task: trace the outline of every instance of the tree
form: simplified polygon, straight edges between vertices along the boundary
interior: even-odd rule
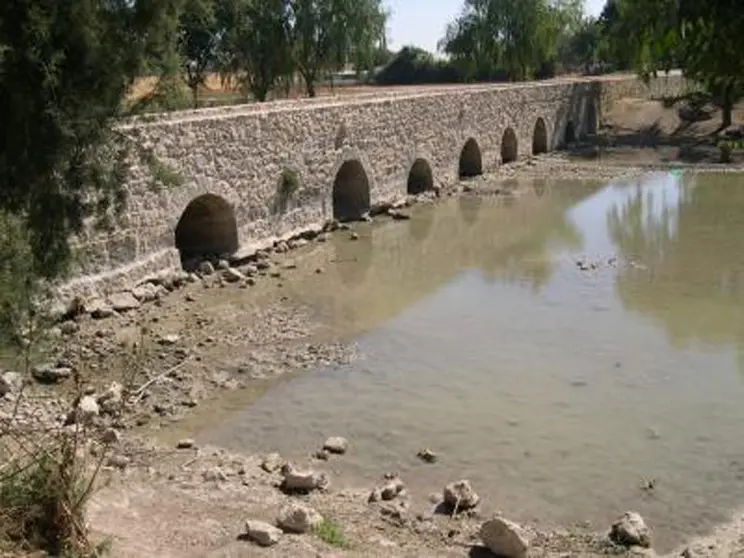
[[[615,43],[614,52],[624,50],[628,53],[631,63],[641,75],[647,76],[679,66],[683,68],[685,75],[699,82],[720,101],[723,113],[723,127],[730,126],[734,102],[744,94],[744,58],[733,54],[744,51],[744,16],[740,3],[735,0],[712,0],[702,3],[691,0],[659,0],[653,3],[640,0],[615,0],[612,8],[614,19],[610,40]]]
[[[93,0],[37,1],[7,0],[0,3],[0,123],[0,210],[18,216],[29,230],[35,272],[44,277],[53,278],[64,272],[72,254],[70,237],[83,230],[90,216],[103,219],[122,207],[125,200],[122,185],[126,172],[127,143],[120,142],[113,128],[113,118],[120,114],[123,101],[149,53],[157,46],[172,4],[171,0]]]
[[[218,20],[222,36],[220,43],[220,69],[224,82],[236,80],[239,88],[246,94],[251,93],[256,100],[262,102],[266,100],[270,91],[276,86],[280,78],[289,71],[290,48],[288,22],[288,0],[223,0],[218,11]]]
[[[186,0],[180,13],[179,30],[179,48],[185,83],[191,89],[194,108],[198,108],[198,89],[205,84],[208,70],[216,63],[218,35],[217,19],[213,0]]]

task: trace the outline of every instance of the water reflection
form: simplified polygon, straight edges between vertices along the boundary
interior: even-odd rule
[[[637,263],[622,270],[617,281],[618,294],[626,308],[652,318],[662,325],[675,346],[688,346],[695,342],[710,344],[737,344],[744,353],[744,190],[741,176],[725,174],[696,175],[650,176],[627,188],[626,200],[611,207],[607,215],[609,234],[624,256]]]

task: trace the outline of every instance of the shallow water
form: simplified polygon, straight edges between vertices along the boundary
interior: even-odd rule
[[[625,509],[637,509],[655,529],[657,544],[662,550],[723,520],[744,501],[744,182],[742,176],[656,173],[630,183],[597,184],[536,182],[520,197],[464,198],[433,207],[417,208],[410,223],[363,227],[357,243],[340,236],[332,239],[337,264],[319,279],[293,285],[292,295],[311,305],[329,325],[356,338],[363,358],[347,366],[310,372],[285,382],[213,430],[202,433],[201,440],[245,451],[279,451],[291,457],[305,457],[328,435],[344,435],[353,443],[351,452],[330,465],[345,479],[373,483],[384,471],[398,470],[419,500],[456,478],[469,478],[492,510],[499,509],[514,519],[564,525],[587,521],[600,530]],[[425,446],[442,455],[437,465],[421,464],[414,455]],[[658,484],[652,492],[641,490],[641,480],[654,478]],[[598,263],[596,269],[580,270],[576,260]]]

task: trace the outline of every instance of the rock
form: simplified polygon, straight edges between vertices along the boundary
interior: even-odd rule
[[[242,271],[245,276],[250,277],[255,276],[258,271],[258,269],[256,265],[252,264],[248,264],[244,266],[243,265]]]
[[[266,456],[263,460],[261,464],[261,468],[265,471],[269,473],[273,473],[281,469],[285,462],[282,458],[278,453],[271,453]]]
[[[101,439],[102,443],[108,445],[112,445],[117,443],[120,441],[121,437],[118,431],[112,428],[105,431]]]
[[[22,384],[22,379],[19,373],[8,371],[0,375],[0,397],[12,392],[18,391]]]
[[[417,457],[421,460],[427,463],[435,463],[438,459],[438,455],[429,449],[425,449],[417,452]]]
[[[93,396],[88,395],[81,397],[74,411],[68,417],[68,424],[87,424],[99,415],[100,410],[98,404]]]
[[[219,270],[224,270],[229,269],[230,265],[228,261],[224,259],[219,259],[216,264],[215,268]]]
[[[137,286],[132,289],[132,294],[134,298],[140,302],[150,302],[155,300],[158,298],[160,291],[158,287],[152,283],[148,282]]]
[[[313,456],[316,459],[320,460],[325,461],[329,460],[330,456],[330,452],[324,449],[321,449],[314,453]]]
[[[162,336],[158,340],[158,344],[165,346],[170,346],[174,345],[180,341],[180,336],[176,334],[167,334]]]
[[[236,283],[245,280],[246,276],[242,272],[237,269],[228,267],[222,271],[222,276],[225,281],[229,283]]]
[[[483,523],[479,531],[479,535],[485,546],[495,555],[505,558],[522,558],[526,555],[529,548],[529,540],[521,526],[515,523],[500,517],[496,517]]]
[[[83,306],[85,313],[96,319],[100,319],[107,318],[114,315],[114,311],[104,299],[96,298],[85,302]]]
[[[387,214],[395,220],[408,220],[411,218],[410,215],[404,212],[397,209],[390,209]]]
[[[388,501],[393,499],[399,495],[405,488],[404,482],[400,478],[396,478],[391,480],[380,488],[380,495],[382,500]]]
[[[178,449],[192,449],[196,447],[196,444],[194,440],[189,438],[185,438],[187,439],[182,439],[177,442],[176,447]]]
[[[123,403],[123,385],[114,380],[106,390],[98,396],[97,400],[102,412],[109,414],[114,413],[120,409]]]
[[[71,320],[64,322],[60,325],[60,330],[63,335],[72,335],[78,332],[80,328],[78,323],[74,321]]]
[[[320,473],[316,473],[312,471],[297,471],[290,467],[286,470],[282,486],[283,489],[288,492],[309,492],[316,489],[323,490],[328,487],[329,481],[325,474]]]
[[[206,276],[214,274],[215,269],[211,262],[207,261],[203,261],[199,264],[198,269],[199,273]]]
[[[445,504],[453,509],[464,510],[475,507],[479,501],[479,497],[473,489],[468,480],[460,480],[446,486],[443,492],[443,499]]]
[[[298,503],[290,503],[281,509],[277,521],[278,526],[285,532],[296,533],[300,534],[310,532],[323,521],[323,517],[314,509]]]
[[[651,532],[639,513],[632,511],[626,511],[612,526],[609,536],[612,541],[623,546],[639,546],[647,548],[651,546]]]
[[[336,454],[343,454],[347,452],[349,444],[345,438],[341,437],[330,437],[324,442],[323,449],[331,453]]]
[[[359,238],[359,234],[353,231],[351,233],[350,231],[349,239],[352,240],[358,240]]]
[[[72,374],[72,369],[67,367],[58,367],[51,363],[47,363],[35,366],[32,368],[32,375],[39,383],[57,383],[71,376]]]
[[[213,467],[203,472],[202,476],[205,482],[223,482],[227,480],[226,474],[218,467]]]
[[[140,302],[135,298],[131,292],[121,292],[109,296],[108,302],[113,309],[118,312],[125,312],[136,309],[140,307]]]
[[[128,456],[118,454],[114,454],[108,458],[107,463],[108,466],[123,469],[127,467],[130,464],[131,460]]]
[[[255,520],[246,520],[245,524],[246,534],[247,538],[261,546],[265,547],[272,546],[278,543],[283,534],[282,530],[266,522]]]

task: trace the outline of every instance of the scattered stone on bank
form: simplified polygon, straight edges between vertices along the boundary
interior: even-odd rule
[[[202,477],[205,482],[223,482],[227,481],[227,476],[223,470],[219,467],[214,466],[206,470],[202,473]]]
[[[99,415],[100,410],[95,398],[89,394],[80,398],[74,410],[68,415],[67,424],[89,424],[93,419]]]
[[[409,214],[397,209],[390,208],[387,212],[389,216],[396,220],[410,220],[411,218]]]
[[[200,275],[207,276],[212,275],[215,271],[214,267],[211,262],[205,260],[200,263],[198,267],[198,271]]]
[[[421,460],[427,463],[435,463],[438,459],[438,455],[428,448],[421,450],[417,453],[417,457]]]
[[[103,299],[93,299],[84,303],[84,309],[93,319],[104,319],[113,316],[115,313],[112,307]]]
[[[79,324],[75,321],[69,320],[60,324],[60,330],[63,335],[72,335],[78,332],[80,328]]]
[[[57,366],[52,363],[47,363],[43,364],[37,365],[32,368],[32,375],[38,382],[50,384],[58,383],[63,380],[69,378],[72,374],[72,369],[68,367]]]
[[[236,283],[242,281],[246,279],[245,275],[239,270],[234,268],[229,267],[222,270],[222,276],[225,281],[229,283]]]
[[[113,445],[119,443],[121,439],[120,433],[116,430],[112,428],[108,428],[104,433],[101,438],[101,442],[106,445]]]
[[[114,310],[118,312],[126,312],[140,308],[140,302],[135,298],[131,292],[121,292],[113,294],[108,297],[108,302],[111,307]]]
[[[187,438],[185,439],[181,439],[181,440],[177,442],[176,447],[178,449],[193,449],[196,447],[196,443],[193,439]]]
[[[298,503],[290,503],[281,509],[278,516],[277,521],[278,526],[285,532],[301,534],[307,533],[311,531],[323,521],[321,514],[312,508]]]
[[[179,342],[181,338],[178,334],[167,334],[162,336],[158,339],[158,343],[163,346],[170,346],[174,345]]]
[[[496,517],[483,523],[479,531],[479,536],[485,545],[491,552],[497,556],[505,558],[522,558],[526,555],[529,548],[529,540],[523,528],[517,524],[501,517]]]
[[[346,438],[335,436],[327,439],[324,444],[323,449],[333,454],[345,454],[348,450],[349,443]]]
[[[394,499],[405,490],[405,485],[400,477],[393,475],[386,475],[386,482],[380,486],[376,487],[370,494],[368,498],[368,502],[389,501]]]
[[[278,543],[283,534],[282,530],[266,522],[255,520],[246,520],[245,524],[246,534],[247,538],[261,546],[266,547],[272,546]]]
[[[285,464],[285,460],[277,453],[270,453],[264,457],[261,464],[261,468],[266,472],[271,474],[276,472],[280,470]]]
[[[330,452],[324,449],[323,449],[316,451],[313,455],[314,458],[323,461],[328,461],[330,458]]]
[[[114,454],[109,457],[106,462],[107,466],[112,467],[119,469],[124,469],[131,463],[131,459],[127,456],[119,454]]]
[[[1,374],[0,377],[0,397],[5,396],[6,394],[15,392],[19,390],[22,384],[22,378],[20,374],[16,372],[8,371]]]
[[[159,287],[152,283],[148,282],[137,286],[132,289],[132,296],[141,303],[154,301],[158,298],[160,291]]]
[[[626,511],[612,526],[608,537],[615,543],[626,547],[637,546],[648,548],[651,546],[651,531],[639,513],[632,511]]]
[[[123,385],[116,381],[113,381],[107,389],[97,397],[97,402],[102,412],[106,414],[113,414],[121,409],[123,402]]]
[[[283,467],[283,471],[284,478],[281,485],[282,490],[289,493],[307,493],[316,490],[323,490],[327,489],[330,483],[326,475],[322,473],[318,473],[311,471],[301,471],[295,470],[291,465]]]
[[[350,231],[349,239],[352,240],[358,240],[359,238],[359,234],[353,231],[351,233]]]
[[[443,500],[445,505],[455,513],[459,510],[465,510],[473,508],[478,504],[480,499],[468,480],[461,480],[448,484],[443,491]]]

